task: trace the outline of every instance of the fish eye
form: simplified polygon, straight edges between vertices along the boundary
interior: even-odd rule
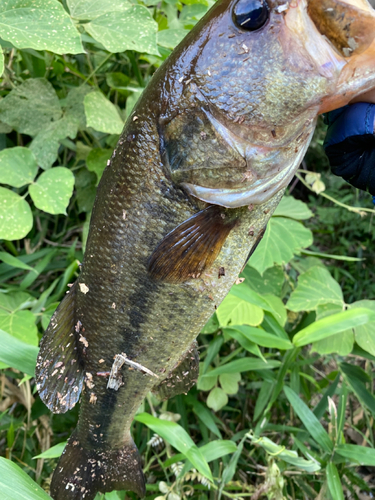
[[[269,16],[269,9],[266,0],[239,0],[235,6],[233,12],[233,18],[235,23],[241,28],[245,30],[252,31],[258,30],[264,25],[267,20]]]

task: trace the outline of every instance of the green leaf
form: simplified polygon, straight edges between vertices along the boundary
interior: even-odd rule
[[[352,330],[346,330],[336,334],[328,337],[319,341],[313,343],[312,346],[311,352],[316,352],[321,355],[336,353],[342,356],[346,356],[351,353],[354,343],[354,336]]]
[[[312,473],[317,471],[321,468],[319,463],[314,460],[306,460],[301,457],[299,457],[296,451],[285,449],[285,447],[278,445],[266,437],[262,437],[258,438],[252,434],[248,434],[248,436],[251,440],[254,445],[260,446],[268,452],[272,457],[281,459],[288,463],[306,471],[307,472]]]
[[[0,49],[0,77],[1,77],[4,71],[4,54],[1,48]]]
[[[73,192],[74,182],[74,176],[70,170],[64,167],[56,167],[42,173],[34,184],[30,185],[29,192],[37,208],[49,213],[56,214],[66,214],[66,209]]]
[[[36,483],[20,468],[14,463],[7,459],[0,457],[0,487],[2,500],[51,500],[51,497]]]
[[[290,218],[298,220],[305,220],[314,216],[313,212],[309,209],[307,205],[301,201],[296,199],[292,196],[284,196],[281,200],[274,213],[273,216],[281,216]]]
[[[208,396],[206,403],[208,407],[214,410],[215,412],[218,411],[225,406],[228,402],[228,397],[226,393],[221,388],[217,387],[212,389]]]
[[[157,44],[167,48],[174,49],[185,37],[188,34],[189,30],[181,29],[168,29],[157,32]]]
[[[263,272],[263,276],[255,269],[249,265],[247,265],[244,270],[241,274],[241,276],[245,277],[245,284],[256,292],[262,295],[267,294],[272,294],[280,297],[283,284],[285,280],[284,273],[281,267],[277,266],[272,267]]]
[[[98,184],[110,158],[111,158],[113,151],[108,149],[95,148],[90,151],[87,157],[86,162],[87,168],[96,174],[98,179],[97,184]]]
[[[120,134],[124,126],[123,121],[120,116],[115,105],[110,102],[101,92],[93,92],[85,96],[84,100],[84,104],[87,122],[87,126],[104,133],[113,134]]]
[[[314,414],[293,390],[286,386],[284,386],[284,392],[291,405],[309,433],[325,452],[330,453],[333,449],[333,444],[324,428]]]
[[[268,333],[261,329],[252,327],[250,326],[244,325],[242,326],[228,327],[225,331],[233,329],[239,330],[247,339],[263,347],[274,348],[278,349],[287,350],[293,348],[293,344],[289,341],[276,336],[272,334]]]
[[[355,339],[358,345],[364,350],[375,356],[375,322],[371,322],[354,328]],[[360,307],[364,307],[371,310],[375,311],[375,301],[371,300],[363,300],[354,303],[350,305],[350,309],[354,309]]]
[[[33,224],[33,219],[31,210],[29,205],[22,197],[10,190],[0,187],[0,239],[11,240],[17,240],[25,237],[31,229]]]
[[[226,326],[229,323],[236,325],[246,324],[256,326],[262,323],[264,315],[263,310],[259,307],[250,303],[250,302],[240,299],[231,294],[228,294],[220,305],[216,312],[218,320],[222,326]]]
[[[225,440],[218,439],[210,442],[200,447],[199,449],[202,454],[207,461],[210,462],[217,459],[229,454],[233,453],[237,451],[237,446],[233,441]]]
[[[209,370],[203,378],[203,363],[199,364],[200,373],[197,384],[198,389],[202,391],[209,391],[216,385],[217,381],[217,376],[210,377],[210,371],[212,371],[209,367]]]
[[[0,342],[2,347],[0,350],[0,361],[13,368],[32,376],[36,375],[35,374],[36,359],[39,351],[38,347],[30,345],[21,341],[4,331],[0,329]]]
[[[232,373],[230,374],[223,374],[219,376],[219,381],[222,388],[225,393],[230,395],[235,394],[237,393],[239,388],[238,383],[240,382],[241,378],[241,377],[240,373]]]
[[[268,268],[272,267],[275,264],[287,264],[293,258],[294,254],[299,253],[302,248],[308,247],[312,244],[313,240],[311,231],[303,226],[302,224],[293,220],[282,217],[272,217],[267,226],[266,232],[254,253],[250,259],[249,264],[256,269],[261,275]]]
[[[362,325],[375,320],[375,312],[368,309],[360,308],[343,311],[327,317],[313,323],[298,332],[293,339],[293,344],[298,347],[330,337],[336,334],[357,326]]]
[[[10,42],[16,47],[20,49],[27,48],[32,48],[38,50],[46,50],[61,54],[69,53],[76,54],[84,52],[81,41],[80,35],[61,3],[56,0],[8,0],[0,3],[0,37]]]
[[[65,116],[59,120],[52,122],[36,135],[30,145],[30,149],[34,154],[39,166],[45,170],[49,169],[57,159],[60,145],[60,141],[68,137],[74,139],[77,134],[77,123]]]
[[[79,20],[91,20],[104,14],[108,12],[118,12],[129,9],[129,2],[126,0],[67,0],[67,3],[71,16],[72,17]]]
[[[186,431],[180,426],[174,422],[163,420],[161,420],[146,413],[135,415],[135,420],[144,424],[159,435],[172,446],[182,453],[202,475],[213,481],[211,472],[207,462]]]
[[[110,52],[116,53],[131,50],[159,55],[156,43],[156,35],[158,27],[147,8],[141,5],[132,5],[126,10],[115,12],[107,12],[83,26],[89,34],[98,41]]]
[[[358,445],[348,444],[343,444],[336,447],[335,452],[339,455],[347,459],[351,462],[357,465],[368,466],[375,467],[375,449]]]
[[[261,370],[273,369],[281,365],[280,361],[273,360],[269,360],[266,362],[260,359],[248,357],[246,357],[228,363],[218,367],[214,369],[207,374],[203,375],[202,379],[207,377],[211,377],[215,375],[219,375],[225,373],[232,373]]]
[[[364,384],[366,373],[358,367],[351,365],[347,363],[342,363],[339,365],[341,370],[344,375],[346,381],[354,392],[361,403],[369,409],[373,416],[375,416],[375,398],[368,390]]]
[[[58,443],[57,445],[53,446],[39,455],[33,457],[33,459],[38,459],[42,458],[45,459],[56,458],[60,457],[65,448],[67,441],[63,441],[65,442]]]
[[[6,96],[0,102],[0,120],[10,125],[17,131],[31,136],[35,135],[43,129],[49,126],[52,122],[60,119],[62,112],[59,100],[55,91],[51,83],[42,78],[27,80],[15,88]]]
[[[344,500],[344,496],[340,478],[336,465],[332,461],[327,464],[326,470],[328,487],[332,497],[335,500]]]
[[[32,182],[37,174],[38,168],[35,157],[34,156],[30,149],[22,147],[15,147],[0,151],[0,183],[4,184],[8,184],[14,187],[21,187]]]
[[[221,434],[216,424],[213,416],[211,412],[207,408],[207,407],[198,401],[192,396],[189,393],[186,397],[186,402],[192,405],[194,412],[204,425],[214,434],[221,439]]]
[[[353,350],[354,338],[353,331],[350,329],[313,343],[312,346],[311,352],[317,352],[322,355],[327,354],[336,353],[342,356],[348,355]],[[319,320],[323,318],[342,311],[342,304],[337,304],[329,303],[317,306],[316,313],[316,319]]]
[[[21,260],[17,258],[6,252],[0,252],[0,260],[1,260],[5,263],[15,268],[18,268],[28,270],[36,273],[36,271],[31,267],[26,264]]]
[[[265,311],[269,312],[279,320],[281,320],[278,313],[276,312],[266,299],[247,286],[245,281],[243,284],[233,286],[230,291],[230,295],[236,297],[259,307]]]
[[[340,285],[334,280],[329,272],[326,268],[315,266],[299,276],[297,288],[292,293],[286,305],[289,310],[296,311],[310,311],[315,309],[320,305],[328,303],[337,304],[343,306],[343,297]]]
[[[257,344],[251,341],[243,334],[241,330],[242,326],[237,326],[235,327],[228,327],[223,329],[224,335],[228,335],[232,338],[236,340],[244,349],[265,361],[265,359]]]
[[[35,324],[36,316],[31,312],[26,310],[22,310],[11,312],[9,312],[3,309],[0,303],[0,328],[20,340],[29,344],[37,346],[38,342],[37,328]]]

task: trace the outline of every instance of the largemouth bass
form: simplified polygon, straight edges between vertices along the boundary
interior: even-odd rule
[[[164,399],[187,391],[197,378],[197,354],[194,345],[197,334],[233,285],[305,154],[314,130],[318,114],[348,103],[355,96],[375,86],[375,13],[366,0],[219,0],[157,71],[126,124],[118,144],[100,182],[91,221],[82,272],[54,314],[42,342],[36,370],[39,395],[52,412],[62,413],[72,408],[82,395],[79,421],[56,468],[50,489],[54,500],[93,499],[97,491],[132,490],[141,497],[146,493],[140,458],[130,434],[130,424],[140,404],[150,390],[158,391]]]

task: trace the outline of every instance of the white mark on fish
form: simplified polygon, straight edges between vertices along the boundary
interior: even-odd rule
[[[91,392],[90,397],[89,403],[94,404],[96,404],[97,398],[97,397],[93,392],[92,394]]]
[[[116,309],[116,304],[114,301],[111,306],[112,309]]]
[[[82,342],[86,348],[87,346],[88,348],[88,344],[89,345],[86,338],[81,334],[80,333],[79,342]]]
[[[249,49],[243,42],[242,47],[245,52],[245,53],[249,53]]]
[[[82,293],[87,294],[89,290],[89,288],[86,284],[82,283],[79,284],[80,290]]]
[[[159,378],[157,375],[147,368],[140,364],[135,362],[128,359],[125,353],[115,355],[113,364],[111,370],[110,376],[107,384],[107,388],[118,390],[123,383],[122,377],[120,371],[123,365],[126,364],[133,368],[143,372],[149,375],[154,377]]]
[[[123,210],[123,220],[126,220],[127,214],[126,210]]]
[[[236,285],[243,283],[245,280],[245,278],[237,278],[235,282]]]

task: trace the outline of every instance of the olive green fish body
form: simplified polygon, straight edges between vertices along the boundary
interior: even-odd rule
[[[162,398],[187,391],[197,376],[197,356],[194,346],[196,336],[228,292],[263,233],[268,221],[300,163],[312,137],[318,113],[349,101],[353,96],[375,85],[373,66],[375,17],[362,0],[347,0],[351,5],[350,16],[365,19],[365,32],[349,56],[345,44],[352,43],[346,32],[358,33],[359,21],[348,27],[337,18],[329,19],[330,5],[340,0],[325,0],[328,6],[322,13],[318,0],[268,1],[263,7],[260,25],[254,30],[242,27],[251,19],[241,16],[253,3],[246,0],[222,0],[215,5],[157,71],[128,119],[118,144],[100,182],[92,216],[82,272],[52,318],[42,342],[36,372],[40,396],[52,411],[60,413],[71,409],[82,395],[79,422],[57,466],[51,485],[51,495],[56,500],[92,500],[98,491],[131,490],[144,497],[145,484],[139,455],[130,435],[130,426],[136,412],[149,390],[159,391]]]

